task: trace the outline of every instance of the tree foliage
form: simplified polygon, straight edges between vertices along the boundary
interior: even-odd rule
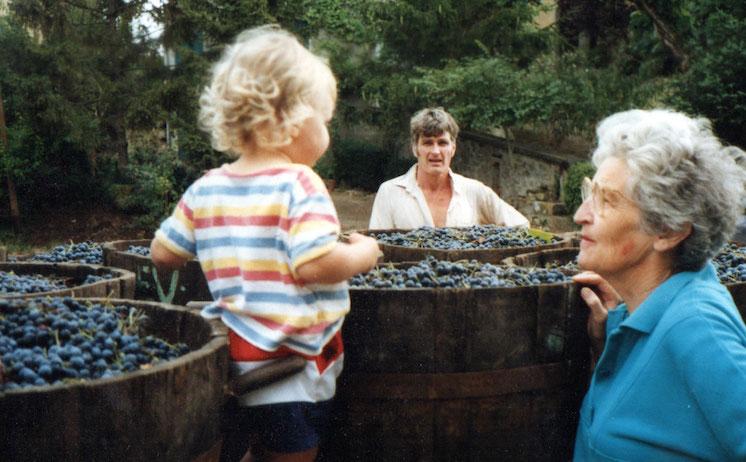
[[[746,145],[746,81],[740,77],[746,72],[746,3],[723,0],[558,0],[558,22],[542,30],[533,22],[545,3],[538,0],[296,0],[168,0],[158,4],[143,0],[12,0],[9,17],[0,20],[0,89],[4,100],[10,145],[0,153],[0,172],[16,178],[25,201],[50,197],[64,198],[69,191],[89,192],[93,183],[131,181],[138,189],[169,200],[179,195],[163,193],[165,186],[177,190],[204,170],[227,160],[211,148],[207,136],[196,128],[197,101],[211,64],[240,31],[259,24],[276,23],[296,33],[315,51],[326,55],[339,80],[339,103],[332,134],[342,156],[359,147],[342,136],[352,124],[371,124],[386,134],[375,149],[379,156],[390,157],[406,134],[410,114],[426,105],[446,106],[466,129],[490,131],[496,127],[549,129],[557,140],[569,135],[592,137],[596,122],[612,112],[629,108],[666,105],[711,118],[719,134],[731,142]],[[155,130],[167,124],[178,136],[178,152],[134,154],[129,142],[132,132]],[[159,38],[134,27],[136,18],[147,13],[163,26]],[[165,181],[160,162],[178,162],[180,174]],[[161,47],[176,54],[176,62],[166,67],[157,49]],[[330,161],[327,170],[347,163]]]
[[[0,71],[0,83],[5,101],[9,138],[13,141],[2,163],[6,172],[19,180],[21,200],[28,203],[53,201],[85,196],[98,181],[93,176],[108,163],[117,163],[121,169],[127,162],[127,129],[151,126],[163,117],[158,105],[153,103],[152,91],[160,82],[162,63],[154,43],[135,36],[132,26],[133,17],[141,11],[145,1],[83,0],[76,2],[53,2],[38,0],[17,0],[10,3],[10,15],[0,26],[0,46],[4,65]]]
[[[692,11],[692,38],[690,42],[693,52],[693,57],[688,71],[680,77],[681,91],[676,95],[679,105],[692,112],[704,115],[713,120],[717,132],[728,141],[746,148],[746,135],[743,128],[746,124],[746,81],[743,77],[746,73],[746,6],[741,2],[708,1],[696,4]]]

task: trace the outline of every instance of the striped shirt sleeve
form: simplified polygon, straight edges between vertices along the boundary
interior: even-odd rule
[[[321,178],[309,168],[299,171],[293,190],[293,196],[288,211],[289,228],[288,233],[288,250],[290,258],[290,269],[294,274],[298,267],[325,254],[333,249],[337,242],[340,231],[340,226],[335,207]]]
[[[156,232],[156,239],[176,255],[190,259],[196,256],[196,249],[194,229],[194,218],[193,211],[195,206],[194,201],[194,184],[185,193],[180,200],[171,216],[167,218]]]

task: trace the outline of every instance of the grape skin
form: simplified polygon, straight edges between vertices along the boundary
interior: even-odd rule
[[[127,250],[126,252],[135,254],[146,257],[150,257],[150,248],[145,246],[142,246],[130,245]]]
[[[66,383],[84,380],[112,377],[149,367],[159,362],[173,359],[187,353],[189,349],[183,342],[173,345],[152,335],[140,336],[140,325],[147,318],[140,310],[126,305],[110,306],[73,299],[69,297],[29,300],[0,300],[0,365],[3,371],[0,375],[0,393],[24,387]]]
[[[60,245],[53,248],[48,252],[36,254],[31,257],[31,261],[36,261],[54,263],[72,262],[90,264],[103,264],[103,250],[101,244],[89,241],[78,243],[72,243],[65,245]]]
[[[353,288],[394,289],[436,288],[506,288],[570,282],[571,278],[558,269],[530,268],[496,265],[489,263],[481,263],[475,260],[445,261],[430,256],[410,267],[396,266],[392,264],[377,267],[366,273],[359,274],[350,279],[349,284]]]
[[[411,231],[384,233],[374,233],[370,234],[382,244],[395,245],[416,248],[429,248],[445,250],[484,249],[522,247],[531,247],[548,244],[544,240],[531,235],[527,229],[519,227],[500,227],[492,225],[482,225],[463,228],[444,228],[422,227]],[[558,242],[562,240],[554,235],[551,242]]]

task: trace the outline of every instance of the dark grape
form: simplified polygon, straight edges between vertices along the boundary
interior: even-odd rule
[[[150,256],[150,248],[145,246],[142,246],[130,245],[127,250],[128,253],[132,253],[143,256],[148,257]]]
[[[480,263],[475,260],[451,261],[438,260],[433,257],[429,257],[407,268],[391,264],[377,267],[367,273],[359,274],[350,279],[350,286],[354,288],[400,289],[413,288],[482,288],[515,287],[568,282],[571,278],[557,269],[527,268]]]
[[[185,354],[190,350],[182,343],[174,345],[152,335],[140,335],[141,325],[147,318],[140,310],[125,305],[109,306],[63,297],[29,300],[0,300],[0,392],[24,387],[54,384],[80,380],[114,377],[123,373],[149,367],[158,362],[170,360]]]
[[[0,271],[0,295],[17,294],[25,294],[45,292],[65,289],[66,285],[61,280],[40,275],[17,275],[11,272]]]
[[[486,249],[514,247],[530,247],[547,244],[547,241],[530,234],[528,229],[520,227],[500,227],[492,225],[482,225],[463,228],[443,228],[423,227],[409,231],[386,233],[372,233],[373,237],[383,244],[397,245],[406,247],[439,249],[443,250]],[[552,242],[557,242],[561,240],[558,236],[552,236]]]
[[[746,246],[742,246],[733,243],[729,243],[723,247],[719,253],[712,260],[717,272],[720,281],[725,284],[732,283],[737,283],[746,281]]]
[[[68,284],[65,283],[65,278],[60,276],[50,275],[45,276],[37,274],[25,275],[18,275],[13,272],[8,272],[0,271],[0,295],[21,294],[28,294],[62,290],[72,286],[91,284],[99,281],[112,279],[114,275],[110,273],[94,274],[87,275],[83,280],[79,280],[68,279]]]
[[[110,273],[106,273],[104,274],[95,275],[93,274],[87,275],[85,279],[82,281],[82,285],[95,283],[104,280],[109,280],[113,278],[113,275]]]
[[[60,245],[53,248],[49,252],[36,254],[30,258],[33,261],[37,261],[54,263],[67,262],[73,262],[91,264],[103,264],[103,253],[101,244],[89,241],[78,243],[72,243],[65,245]]]

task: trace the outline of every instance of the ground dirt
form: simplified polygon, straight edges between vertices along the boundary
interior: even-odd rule
[[[368,229],[370,215],[375,194],[353,189],[336,189],[331,192],[332,198],[336,206],[342,229],[345,231]]]
[[[7,230],[3,235],[3,240],[9,241],[1,245],[9,245],[11,253],[32,253],[44,250],[63,243],[88,241],[103,242],[118,240],[149,239],[153,235],[154,229],[144,227],[138,223],[137,217],[118,211],[112,207],[87,204],[72,204],[50,211],[31,211],[24,214],[20,230],[13,233],[7,223],[3,225]],[[336,188],[331,193],[344,231],[367,229],[374,194],[352,189]]]

